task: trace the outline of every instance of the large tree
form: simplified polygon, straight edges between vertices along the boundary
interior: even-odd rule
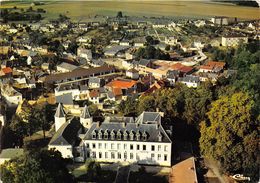
[[[54,183],[59,182],[68,183],[73,182],[73,176],[71,175],[66,167],[68,162],[64,159],[62,157],[60,152],[53,150],[41,150],[39,151],[31,152],[27,152],[22,156],[11,160],[6,162],[0,166],[0,170],[1,176],[2,181],[6,183],[19,183],[23,182],[30,183],[34,183],[38,182],[45,183]]]
[[[230,96],[224,96],[212,103],[212,107],[208,113],[208,120],[203,122],[201,125],[201,131],[200,146],[202,154],[219,161],[226,172],[233,173],[243,173],[247,176],[254,176],[258,175],[259,158],[257,155],[258,149],[257,132],[256,128],[257,122],[253,112],[254,102],[247,93],[238,92]]]

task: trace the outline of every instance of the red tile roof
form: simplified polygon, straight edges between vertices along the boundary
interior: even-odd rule
[[[194,67],[186,66],[180,63],[177,63],[173,65],[170,67],[174,70],[177,70],[181,72],[186,73],[190,72],[194,69],[192,68]]]
[[[118,88],[124,89],[131,88],[138,83],[136,82],[138,81],[130,80],[114,80],[112,81],[106,85],[107,87]]]
[[[99,97],[99,91],[97,90],[92,90],[89,94],[89,95],[91,98],[94,97]]]
[[[6,74],[12,73],[12,68],[8,67],[4,68],[3,67],[2,71],[5,75]]]

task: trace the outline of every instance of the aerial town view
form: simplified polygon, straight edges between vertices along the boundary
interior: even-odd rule
[[[259,138],[260,120],[260,0],[198,0],[194,1],[174,0],[161,1],[135,0],[100,1],[38,0],[22,0],[18,1],[0,0],[0,183],[191,183],[260,183],[260,142]]]

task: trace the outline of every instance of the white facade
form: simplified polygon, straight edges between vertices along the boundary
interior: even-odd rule
[[[239,45],[241,43],[248,43],[248,37],[222,37],[222,46],[234,47]]]
[[[21,104],[23,97],[22,99],[22,94],[14,89],[14,88],[8,85],[4,85],[1,87],[2,91],[2,95],[6,102],[8,106],[17,106],[20,102]]]
[[[139,77],[139,72],[138,71],[128,70],[126,72],[126,76],[133,79],[138,79]]]
[[[0,126],[3,125],[1,126],[5,126],[5,123],[6,119],[4,115],[0,114]]]
[[[165,143],[147,142],[125,141],[114,141],[92,140],[85,140],[84,143],[86,151],[86,157],[94,159],[101,162],[117,162],[126,161],[132,163],[148,164],[153,165],[167,166],[171,166],[171,143]]]

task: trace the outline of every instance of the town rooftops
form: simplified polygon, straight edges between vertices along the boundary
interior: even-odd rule
[[[77,136],[79,131],[80,131],[81,127],[82,127],[78,119],[74,118],[68,122],[64,123],[54,135],[51,140],[49,144],[50,145],[75,145],[80,142]]]
[[[118,80],[114,80],[109,83],[106,85],[107,87],[116,88],[120,88],[124,89],[131,88],[137,84],[137,81],[132,80],[128,80],[124,79],[125,80],[121,79],[116,79]]]
[[[48,75],[45,79],[42,79],[46,82],[44,83],[51,83],[59,81],[61,81],[69,79],[74,79],[78,78],[91,77],[95,75],[101,75],[107,73],[114,72],[115,68],[111,66],[105,65],[104,65],[100,67],[88,68],[90,69],[80,68],[76,69],[71,72],[55,74]]]
[[[184,82],[195,83],[199,83],[200,81],[199,77],[198,76],[188,75],[187,76],[180,78],[179,79],[180,82]]]
[[[193,69],[193,67],[187,66],[186,66],[180,63],[177,63],[171,66],[172,71],[173,70],[177,70],[184,73],[188,73],[192,71]]]
[[[12,72],[12,68],[8,67],[4,68],[2,68],[2,72],[5,74],[13,73]]]

